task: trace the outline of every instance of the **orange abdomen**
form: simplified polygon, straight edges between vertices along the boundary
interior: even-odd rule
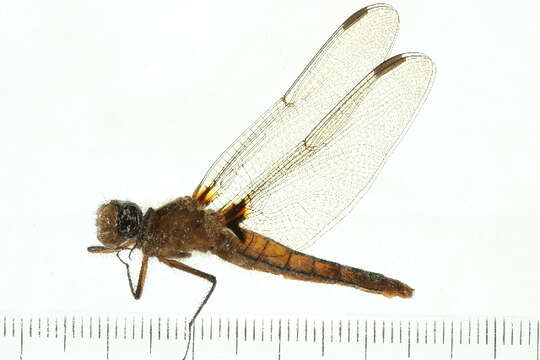
[[[251,231],[241,229],[242,240],[237,244],[237,251],[233,254],[217,254],[222,258],[239,266],[249,269],[267,272],[284,276],[285,278],[308,281],[344,285],[354,287],[369,292],[381,294],[387,297],[397,296],[407,298],[412,296],[414,290],[400,281],[386,277],[380,274],[362,270],[321,259],[298,252],[266,237]]]

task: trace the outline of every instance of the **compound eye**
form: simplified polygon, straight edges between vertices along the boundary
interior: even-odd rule
[[[135,236],[139,233],[141,227],[142,219],[142,213],[140,209],[136,204],[128,202],[122,202],[118,201],[118,209],[119,211],[117,221],[117,229],[118,233],[121,237],[126,239],[131,238]]]

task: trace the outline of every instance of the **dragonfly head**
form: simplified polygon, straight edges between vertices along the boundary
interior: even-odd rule
[[[127,201],[113,200],[100,206],[97,211],[97,217],[96,221],[97,231],[97,238],[105,247],[114,248],[119,246],[126,241],[139,235],[142,226],[143,216],[142,212],[137,204]]]

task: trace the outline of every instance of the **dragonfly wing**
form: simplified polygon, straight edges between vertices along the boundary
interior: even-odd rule
[[[289,150],[305,138],[319,122],[335,105],[377,65],[385,58],[393,43],[398,31],[398,17],[396,11],[388,5],[377,4],[358,11],[346,20],[332,35],[306,67],[287,92],[266,112],[253,124],[220,156],[209,170],[192,196],[201,204],[217,210],[227,205],[248,187],[250,183],[287,154]]]
[[[221,210],[230,228],[238,230],[238,226],[260,233],[294,249],[300,249],[309,245],[321,234],[337,222],[366,192],[390,154],[409,127],[417,111],[422,104],[430,88],[434,74],[434,66],[431,60],[423,54],[411,53],[392,57],[378,66],[370,73],[314,127],[312,131],[256,178],[251,179],[250,185]]]

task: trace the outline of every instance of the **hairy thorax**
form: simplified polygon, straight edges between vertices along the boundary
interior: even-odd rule
[[[212,252],[223,243],[223,224],[216,213],[211,210],[200,208],[191,197],[181,197],[155,210],[149,209],[145,216],[141,241],[139,245],[144,253],[150,256],[175,257],[189,256],[192,251],[208,252]]]

